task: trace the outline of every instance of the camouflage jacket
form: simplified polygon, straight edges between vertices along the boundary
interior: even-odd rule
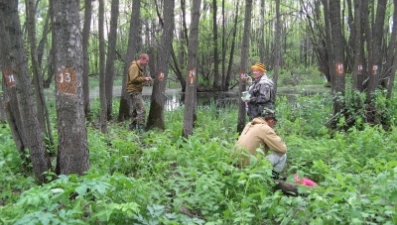
[[[265,107],[272,109],[274,109],[275,96],[274,87],[273,89],[274,84],[273,81],[264,74],[261,78],[261,79],[254,81],[248,90],[249,94],[251,95],[250,100],[248,103],[248,112],[247,112],[250,119],[251,120],[256,117],[260,116],[260,114]]]

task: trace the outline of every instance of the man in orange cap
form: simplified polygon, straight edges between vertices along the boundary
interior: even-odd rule
[[[247,99],[248,105],[248,109],[247,113],[250,121],[256,117],[260,116],[264,108],[274,109],[275,93],[273,88],[274,84],[272,80],[267,76],[266,71],[265,65],[259,62],[251,66],[252,72],[255,80],[249,88],[248,92],[251,98]]]

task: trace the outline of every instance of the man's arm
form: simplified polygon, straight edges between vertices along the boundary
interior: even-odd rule
[[[287,147],[286,145],[281,138],[276,134],[274,130],[270,128],[270,129],[267,130],[264,137],[264,141],[269,148],[273,151],[280,154],[285,154],[287,151]]]
[[[147,81],[146,77],[139,77],[139,71],[140,73],[138,66],[134,65],[131,65],[129,68],[128,73],[129,77],[129,81],[130,79],[131,83],[138,84],[142,83],[146,81]]]

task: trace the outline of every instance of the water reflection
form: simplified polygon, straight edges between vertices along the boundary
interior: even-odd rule
[[[176,109],[180,106],[181,106],[181,98],[176,95],[179,95],[180,97],[180,94],[174,94],[171,96],[166,96],[165,110],[168,111],[172,111]]]
[[[238,97],[239,97],[237,92],[197,92],[197,106],[202,107],[214,105],[217,107],[222,107],[234,105],[238,105]],[[179,92],[172,92],[174,93],[169,93],[165,95],[165,101],[164,110],[171,111],[175,110],[184,104],[185,93]],[[316,93],[279,93],[278,95],[287,97],[288,102],[292,103],[296,101],[297,97],[300,95],[313,95]],[[150,95],[143,95],[144,101],[150,103],[151,99]]]

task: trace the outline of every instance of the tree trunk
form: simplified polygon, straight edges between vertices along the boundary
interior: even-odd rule
[[[273,78],[274,84],[274,92],[277,93],[278,75],[280,65],[281,57],[281,48],[280,50],[281,42],[281,25],[280,4],[280,0],[276,0],[276,22],[275,27],[276,27],[274,39],[274,52],[275,56],[274,67],[274,74]]]
[[[231,45],[229,59],[224,86],[223,90],[226,91],[228,91],[232,74],[232,68],[235,49],[236,39],[237,33],[237,29],[239,10],[239,1],[236,6],[235,14],[233,31]]]
[[[41,132],[45,132],[44,114],[44,110],[45,104],[41,100],[45,99],[41,95],[42,92],[38,65],[36,45],[36,36],[35,9],[35,5],[34,0],[25,0],[26,10],[26,23],[28,32],[28,36],[30,48],[31,60],[33,74],[33,78],[35,90],[35,95],[37,107],[37,112],[39,123],[41,128]]]
[[[138,46],[139,48],[141,28],[140,16],[141,0],[133,0],[132,5],[132,13],[130,23],[130,29],[129,34],[127,54],[124,61],[124,67],[122,85],[122,90],[120,99],[120,103],[118,121],[120,122],[129,119],[129,110],[130,108],[128,104],[128,100],[129,96],[127,95],[126,88],[126,81],[127,77],[128,69],[135,56],[139,51]]]
[[[158,63],[157,68],[157,73],[155,73],[156,79],[154,79],[150,108],[146,127],[147,129],[158,128],[162,130],[166,129],[165,128],[164,123],[164,115],[165,95],[164,95],[166,87],[168,75],[168,69],[171,50],[172,46],[174,25],[174,16],[175,0],[169,0],[164,6],[164,11],[163,13],[164,21],[161,21],[163,25],[163,33],[161,38],[161,42],[159,48]]]
[[[396,39],[397,33],[397,7],[396,9],[397,4],[397,0],[393,0],[395,8],[394,6],[393,20],[392,39],[389,43],[393,43],[393,46],[390,45],[389,48],[393,49],[393,51],[389,51],[390,60],[389,58],[388,60],[392,61],[390,66],[391,66],[387,89],[387,98],[391,100],[392,94],[393,86],[397,69],[397,43]]]
[[[221,88],[221,79],[219,73],[219,66],[218,47],[218,34],[217,15],[217,0],[213,0],[212,4],[213,14],[213,46],[214,44],[213,50],[214,52],[213,53],[214,61],[213,59],[214,71],[214,76],[213,89],[216,90],[220,90]]]
[[[22,34],[18,11],[18,1],[6,0],[0,3],[0,32],[2,43],[0,47],[1,66],[6,86],[5,90],[8,116],[14,139],[17,146],[21,152],[24,147],[28,148],[31,162],[33,166],[33,170],[38,182],[41,183],[45,181],[44,173],[51,168],[50,162],[45,147],[43,132],[36,132],[41,130],[37,116],[36,108],[32,94],[32,90],[30,84],[27,61],[22,39]]]
[[[105,81],[105,51],[104,28],[104,9],[105,5],[104,0],[99,0],[98,21],[99,30],[98,28],[99,38],[99,85],[100,109],[101,107],[100,114],[100,118],[99,122],[101,131],[103,133],[107,133],[107,103],[105,89],[106,84]]]
[[[265,24],[265,0],[260,0],[260,26],[259,43],[259,50],[260,62],[264,62],[265,58],[265,45],[264,40],[265,40],[264,36]]]
[[[57,111],[58,145],[57,167],[56,172],[59,174],[84,174],[89,168],[89,152],[87,142],[87,133],[85,125],[85,118],[82,92],[82,74],[83,70],[82,59],[82,42],[80,29],[79,0],[73,0],[66,1],[60,0],[52,0],[51,5],[53,15],[52,19],[53,29],[53,44],[55,52],[55,56],[54,60],[57,73],[56,80],[56,107]]]
[[[90,110],[89,89],[89,60],[88,49],[90,33],[91,20],[92,12],[92,6],[91,4],[92,0],[85,0],[84,22],[82,42],[83,60],[83,73],[82,77],[83,97],[83,101],[85,116],[89,121],[90,119]]]
[[[354,52],[353,76],[353,89],[357,90],[361,92],[363,88],[362,84],[364,80],[363,78],[366,67],[364,61],[364,36],[362,30],[362,22],[361,18],[362,14],[362,5],[361,0],[355,0],[354,5],[354,32],[355,36],[354,37],[354,41],[352,41]]]
[[[112,111],[113,97],[113,87],[115,74],[114,67],[114,61],[116,58],[116,46],[117,34],[119,11],[119,0],[112,0],[111,3],[111,12],[110,27],[110,31],[108,37],[108,44],[107,59],[105,75],[105,85],[107,112],[107,116],[108,120],[112,120],[112,115],[113,109]]]
[[[333,79],[332,91],[334,95],[339,94],[344,97],[345,89],[345,71],[344,60],[343,43],[343,39],[341,31],[341,27],[340,0],[330,0],[329,6],[330,8],[330,20],[331,26],[332,44],[333,58],[331,58],[334,71],[333,75]],[[343,101],[339,98],[335,98],[334,103],[334,114],[340,112],[344,107]]]
[[[370,51],[369,54],[371,54],[370,67],[369,69],[371,70],[369,78],[367,92],[367,99],[371,101],[372,95],[375,91],[378,84],[382,68],[382,56],[383,56],[381,48],[382,44],[384,25],[385,15],[387,0],[378,0],[376,16],[375,22],[372,27],[372,38],[370,43],[372,43],[372,55]]]
[[[43,92],[43,85],[40,66],[38,60],[38,54],[36,46],[36,20],[35,16],[36,12],[35,7],[36,5],[34,0],[26,0],[25,5],[26,3],[27,25],[28,32],[31,54],[31,59],[33,74],[33,78],[35,90],[35,98],[37,106],[37,114],[41,130],[48,138],[51,144],[53,143],[51,131],[51,126],[50,124],[48,110],[46,104],[45,98]]]
[[[193,0],[192,15],[190,27],[190,32],[188,48],[188,70],[186,78],[185,106],[183,129],[182,136],[186,137],[190,136],[193,132],[193,126],[195,119],[196,102],[197,86],[197,62],[198,40],[199,26],[200,10],[201,0]]]
[[[241,53],[240,69],[239,88],[239,95],[238,114],[237,133],[241,133],[244,128],[246,121],[246,106],[245,102],[241,100],[241,93],[245,91],[246,89],[246,81],[245,77],[247,74],[246,67],[247,69],[247,63],[249,47],[249,39],[251,27],[252,2],[252,0],[247,0],[246,3],[245,8],[244,27],[242,44]]]

